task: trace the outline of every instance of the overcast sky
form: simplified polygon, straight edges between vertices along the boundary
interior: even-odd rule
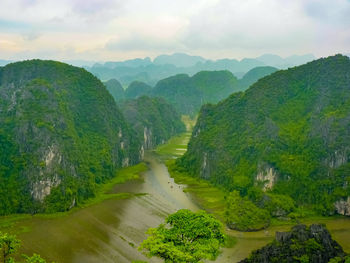
[[[350,0],[175,0],[0,0],[0,59],[10,59],[14,60],[36,58],[64,60],[65,59],[80,59],[97,61],[118,60],[148,56],[152,58],[159,54],[180,52],[212,58],[232,58],[255,57],[265,53],[272,53],[284,56],[312,53],[318,57],[341,53],[350,53]]]

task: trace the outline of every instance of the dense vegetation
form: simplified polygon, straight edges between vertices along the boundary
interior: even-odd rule
[[[3,263],[12,263],[19,262],[14,260],[13,256],[17,251],[20,246],[20,240],[17,239],[16,236],[8,234],[9,233],[1,233],[0,231],[0,262]],[[34,253],[32,256],[22,255],[22,256],[25,260],[20,262],[29,263],[46,263],[46,261],[37,254]]]
[[[322,225],[311,225],[309,228],[304,225],[298,225],[293,227],[290,232],[276,232],[276,239],[271,243],[260,249],[253,252],[249,258],[241,261],[241,263],[263,263],[267,262],[274,263],[290,263],[294,262],[309,263],[339,263],[343,262],[347,263],[350,262],[350,258],[347,258],[342,248],[337,242],[333,240],[327,229]]]
[[[125,91],[125,98],[128,99],[135,99],[139,97],[144,95],[148,95],[151,93],[152,87],[145,83],[140,81],[133,81],[128,87]]]
[[[225,98],[232,93],[237,90],[237,80],[231,72],[227,71],[202,71],[191,77],[185,74],[176,75],[162,80],[158,82],[152,91],[152,95],[162,97],[175,106],[176,110],[183,114],[188,114],[193,115],[197,113],[202,105],[206,103],[215,103]]]
[[[269,210],[271,215],[283,216],[294,210],[294,204],[299,207],[310,206],[320,213],[327,215],[337,213],[348,214],[346,199],[350,194],[350,165],[349,160],[350,148],[350,61],[348,57],[337,55],[332,57],[320,59],[298,67],[279,71],[261,79],[250,87],[246,92],[236,93],[215,106],[207,105],[202,108],[191,138],[187,153],[177,161],[177,165],[185,168],[194,176],[198,176],[223,186],[230,191],[237,190],[242,197],[248,198],[257,206]],[[278,204],[283,204],[288,199],[289,206],[274,211],[270,210]],[[271,206],[265,201],[269,199],[273,202]]]
[[[118,80],[114,79],[110,79],[110,80],[104,83],[107,89],[111,95],[112,95],[116,102],[117,102],[121,101],[125,99],[124,89]]]
[[[52,61],[34,60],[10,64],[0,70],[0,206],[0,214],[46,211],[64,211],[90,197],[94,195],[97,185],[109,178],[114,177],[120,167],[130,165],[138,162],[140,158],[139,150],[141,146],[136,138],[132,136],[129,128],[111,96],[107,91],[104,85],[95,77],[83,69]]]
[[[148,231],[148,238],[141,243],[140,250],[145,250],[149,256],[157,256],[161,258],[166,262],[198,262],[203,259],[214,259],[218,256],[220,248],[224,244],[225,238],[223,232],[223,228],[221,223],[211,215],[203,211],[200,211],[195,213],[185,209],[182,209],[173,214],[168,216],[166,220],[166,224],[162,224],[156,228],[150,228]]]
[[[253,84],[261,78],[271,74],[277,71],[278,69],[274,67],[266,66],[264,67],[257,67],[252,69],[245,74],[239,81],[239,89],[243,91],[250,87]]]
[[[122,111],[127,121],[136,133],[139,140],[143,143],[144,149],[150,149],[166,141],[175,135],[185,131],[185,125],[181,122],[181,117],[171,105],[161,98],[151,98],[146,96],[142,96],[137,99],[125,101],[121,106]]]

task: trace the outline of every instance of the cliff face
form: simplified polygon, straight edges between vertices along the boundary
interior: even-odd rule
[[[339,55],[317,60],[301,66],[276,72],[261,79],[244,92],[235,93],[225,100],[216,105],[205,105],[201,110],[186,154],[176,163],[188,169],[193,175],[208,179],[229,189],[236,189],[244,193],[257,186],[264,190],[270,190],[276,193],[289,195],[299,204],[315,204],[315,209],[327,215],[342,210],[343,204],[350,194],[350,78],[350,61],[348,57]],[[234,182],[237,177],[245,178],[244,190]]]
[[[330,262],[330,259],[338,257],[338,261],[334,262],[345,262],[345,254],[341,247],[337,242],[333,240],[327,229],[322,225],[315,224],[308,227],[301,225],[294,226],[290,232],[277,232],[275,241],[258,250],[254,251],[249,258],[241,261],[241,263],[254,263],[293,262],[327,263]]]
[[[19,212],[56,211],[65,210],[87,198],[94,195],[95,184],[113,176],[120,167],[136,163],[140,160],[139,151],[141,146],[132,135],[121,113],[117,107],[112,97],[101,82],[91,74],[82,69],[73,67],[59,62],[49,61],[32,60],[8,65],[0,70],[0,142],[1,146],[0,151],[0,214]]]
[[[181,116],[177,113],[175,109],[163,99],[159,98],[151,98],[144,96],[134,100],[125,101],[121,106],[122,111],[126,119],[137,135],[138,139],[142,142],[144,150],[153,148],[158,145],[163,143],[175,135],[185,131],[185,127],[181,120]]]

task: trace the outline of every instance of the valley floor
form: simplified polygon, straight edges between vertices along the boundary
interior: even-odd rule
[[[124,171],[124,180],[112,182],[102,189],[103,193],[85,207],[76,209],[70,212],[52,215],[29,215],[4,217],[0,218],[0,231],[16,233],[18,238],[22,240],[22,247],[20,253],[32,254],[33,252],[38,253],[49,261],[62,262],[116,262],[121,263],[142,260],[149,262],[162,262],[156,258],[147,258],[136,249],[146,236],[145,232],[150,227],[155,227],[162,222],[168,214],[182,208],[187,208],[193,210],[205,209],[216,214],[220,219],[220,212],[223,208],[223,192],[206,182],[191,178],[174,175],[175,180],[171,177],[165,164],[184,153],[190,135],[191,125],[189,125],[189,131],[172,139],[166,144],[159,147],[155,151],[146,153],[145,162],[148,168],[140,166]],[[290,229],[291,225],[287,223],[273,226],[263,231],[245,233],[229,230],[225,231],[232,237],[233,248],[226,248],[216,262],[235,262],[247,256],[252,250],[260,247],[272,240],[276,231],[284,231]],[[350,253],[350,219],[341,217],[328,218],[306,219],[306,223],[318,222],[325,223],[335,239],[341,244],[346,251]],[[134,174],[141,173],[140,177]]]

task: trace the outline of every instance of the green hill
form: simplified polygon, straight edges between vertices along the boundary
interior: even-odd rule
[[[140,81],[133,81],[128,87],[125,91],[125,98],[128,99],[135,99],[139,97],[144,95],[148,95],[151,93],[152,87],[145,83]]]
[[[239,81],[239,89],[243,91],[250,87],[253,84],[261,78],[271,74],[277,71],[279,69],[272,67],[267,66],[265,67],[257,67],[252,69],[245,74]]]
[[[350,161],[350,61],[348,57],[338,55],[321,59],[291,69],[278,71],[261,79],[250,87],[247,91],[233,94],[227,99],[216,105],[207,105],[202,108],[191,138],[187,153],[176,163],[190,171],[192,175],[201,177],[223,186],[230,190],[238,190],[242,196],[247,196],[258,204],[261,200],[254,199],[258,189],[281,195],[287,195],[293,198],[297,205],[312,205],[314,209],[324,214],[340,213],[350,215]]]
[[[121,101],[125,99],[125,93],[124,89],[118,80],[114,79],[111,79],[104,83],[106,87],[109,92],[117,102]]]
[[[96,185],[116,175],[117,170],[121,167],[137,163],[140,159],[140,145],[137,139],[133,137],[120,111],[102,83],[95,77],[83,69],[52,61],[32,60],[10,64],[0,69],[0,210],[0,214],[46,211],[64,211],[80,203],[88,197],[94,196]]]
[[[181,120],[181,117],[171,105],[161,98],[150,98],[146,96],[142,96],[137,99],[125,101],[121,106],[122,111],[126,119],[130,125],[136,132],[139,140],[143,142],[143,149],[150,149],[155,147],[155,146],[163,143],[175,135],[185,131],[185,127]]]
[[[185,74],[181,74],[164,79],[158,82],[152,91],[152,95],[162,97],[175,106],[177,111],[183,114],[193,115],[197,113],[202,105],[206,103],[216,103],[222,99],[225,98],[232,93],[237,90],[238,85],[237,80],[231,72],[227,71],[202,71],[191,77]]]

